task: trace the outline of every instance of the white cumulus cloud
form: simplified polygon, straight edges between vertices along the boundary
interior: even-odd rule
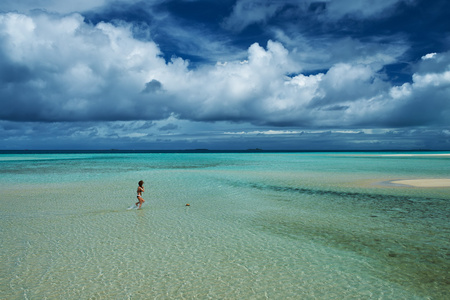
[[[61,15],[42,13],[28,15],[13,13],[0,14],[0,118],[5,120],[46,121],[150,120],[162,120],[170,116],[193,121],[217,121],[248,122],[259,125],[341,127],[364,126],[368,127],[449,124],[450,53],[438,53],[420,61],[416,66],[412,82],[396,87],[384,80],[383,66],[392,59],[383,55],[370,55],[363,59],[359,56],[353,60],[333,63],[328,69],[316,74],[302,74],[303,66],[295,51],[288,51],[280,42],[270,41],[265,45],[253,44],[248,48],[246,60],[221,61],[214,65],[202,65],[192,70],[187,59],[175,58],[168,62],[162,58],[161,49],[152,41],[144,41],[134,38],[130,24],[123,22],[114,24],[101,22],[96,25],[86,23],[80,14]]]

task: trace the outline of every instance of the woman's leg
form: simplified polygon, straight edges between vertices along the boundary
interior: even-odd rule
[[[137,197],[139,201],[139,203],[138,201],[139,205],[138,209],[140,209],[142,205],[145,201],[142,197]]]

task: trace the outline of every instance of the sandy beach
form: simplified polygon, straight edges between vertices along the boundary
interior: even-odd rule
[[[414,187],[450,187],[450,179],[446,178],[442,178],[438,179],[418,179],[402,180],[398,180],[390,181],[390,183],[397,184],[406,185]]]

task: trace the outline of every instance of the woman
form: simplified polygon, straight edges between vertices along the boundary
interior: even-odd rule
[[[144,192],[144,186],[143,188],[144,181],[140,180],[138,184],[137,195],[138,203],[137,201],[135,205],[137,206],[139,205],[138,209],[140,209],[142,205],[145,201],[142,197],[142,193]]]

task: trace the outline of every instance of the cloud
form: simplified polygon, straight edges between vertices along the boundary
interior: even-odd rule
[[[309,71],[326,70],[339,63],[359,63],[380,68],[386,65],[394,63],[401,59],[409,47],[405,37],[398,35],[380,37],[372,36],[364,38],[364,41],[347,36],[338,36],[334,37],[326,36],[310,36],[299,33],[295,26],[290,26],[283,28],[274,30],[275,39],[284,45],[287,49],[291,49],[290,54],[293,59],[301,63],[302,70]]]
[[[133,24],[133,35],[142,40],[152,40],[165,50],[162,54],[166,60],[170,60],[172,56],[182,57],[191,61],[191,67],[203,63],[214,63],[219,60],[241,57],[246,51],[234,45],[232,39],[225,33],[217,30],[218,26],[210,20],[216,21],[216,14],[221,14],[222,9],[227,6],[228,2],[206,1],[166,1],[162,0],[144,1],[115,1],[113,5],[109,3],[83,13],[87,21],[95,24],[102,21],[121,20]]]
[[[433,52],[435,53],[429,53],[421,57],[423,58],[421,58],[422,60],[433,59],[436,55],[438,53]]]
[[[347,0],[333,1],[327,0],[329,1],[323,1],[326,3],[327,15],[328,16],[334,19],[339,19],[349,15],[355,18],[376,18],[381,17],[385,18],[392,10],[395,6],[401,3],[412,5],[417,1],[415,0],[389,0],[379,1],[365,0],[357,1]]]
[[[333,1],[329,0],[320,1],[312,0],[300,1],[290,0],[274,1],[252,0],[238,0],[234,6],[232,12],[223,22],[224,28],[236,31],[240,31],[254,24],[265,24],[280,16],[298,16],[305,19],[318,18],[322,21],[327,22],[336,22],[346,17],[350,17],[356,19],[361,19],[385,17],[390,14],[395,6],[401,3],[406,3],[412,5],[417,1],[413,0],[386,0],[382,1],[362,0],[358,1],[348,0]]]
[[[391,87],[389,94],[390,103],[386,103],[384,110],[389,110],[389,120],[385,120],[389,125],[400,126],[442,125],[447,126],[450,124],[450,101],[449,97],[450,93],[450,52],[427,55],[418,64],[416,73],[414,74],[412,83],[406,83],[400,86]]]
[[[104,0],[79,0],[75,1],[67,0],[61,0],[57,1],[51,0],[2,0],[0,11],[11,12],[28,13],[33,10],[40,10],[47,11],[52,13],[67,14],[77,12],[79,13],[98,8],[106,5],[112,1]],[[126,3],[130,4],[143,1],[141,0],[114,0],[114,5],[119,5],[122,3]]]
[[[178,129],[180,127],[177,125],[172,123],[168,123],[170,124],[167,124],[158,128],[160,129],[158,130],[163,131],[169,131]]]
[[[253,131],[245,132],[247,131],[235,132],[224,132],[224,134],[229,135],[290,135],[294,134],[295,135],[300,134],[300,135],[304,133],[304,131],[290,130],[264,130],[266,131],[256,130],[258,131]]]
[[[143,42],[133,38],[129,24],[113,25],[109,23],[100,23],[95,26],[85,23],[81,15],[75,14],[61,17],[42,13],[31,16],[9,13],[0,15],[0,64],[3,71],[1,75],[3,80],[0,84],[0,95],[2,99],[0,117],[9,120],[51,121],[66,120],[96,120],[135,119],[142,115],[146,118],[159,118],[165,116],[163,106],[154,106],[150,109],[148,103],[153,100],[140,93],[145,85],[167,69],[165,60],[160,57],[160,50],[154,42]]]
[[[242,32],[239,36],[244,35],[248,31],[255,35],[259,34],[263,37],[281,42],[290,52],[290,56],[296,61],[301,62],[302,70],[312,72],[327,70],[337,63],[360,63],[364,64],[375,63],[381,66],[398,62],[411,49],[410,36],[403,31],[387,31],[381,28],[379,32],[373,28],[380,27],[379,17],[384,20],[389,20],[389,16],[397,12],[396,8],[402,3],[407,3],[413,5],[415,1],[394,0],[390,1],[378,1],[375,5],[370,1],[293,1],[289,0],[281,1],[267,1],[244,0],[237,1],[231,14],[224,20],[223,24],[227,29]],[[395,20],[395,22],[405,22],[405,20]],[[246,30],[247,26],[253,26]]]
[[[222,61],[214,65],[201,65],[194,69],[189,68],[189,62],[181,57],[167,62],[162,56],[162,51],[154,41],[140,40],[133,36],[133,25],[124,22],[88,24],[79,13],[62,16],[40,12],[30,15],[10,13],[0,15],[0,116],[2,120],[21,121],[65,121],[162,120],[174,115],[179,119],[204,122],[228,121],[233,122],[247,122],[258,125],[342,128],[360,126],[367,127],[449,125],[449,86],[450,56],[449,52],[427,55],[415,65],[411,83],[395,86],[387,82],[383,67],[396,59],[395,54],[402,52],[365,51],[355,50],[356,56],[333,62],[324,70],[314,74],[303,74],[304,62],[298,59],[298,52],[288,50],[281,42],[269,41],[265,47],[255,43],[248,48],[245,60]],[[341,41],[349,51],[360,42],[352,40]]]
[[[287,4],[286,1],[272,2],[272,1],[238,0],[234,6],[231,15],[224,20],[223,25],[226,28],[230,30],[239,31],[254,23],[263,23],[267,20],[273,17],[283,6]]]
[[[154,93],[162,90],[162,85],[158,80],[152,79],[151,81],[146,83],[145,85],[145,89],[141,92],[144,93]]]
[[[191,149],[214,149],[218,150],[235,149],[249,149],[260,148],[266,150],[284,149],[289,150],[354,150],[419,149],[447,149],[450,145],[450,132],[447,128],[419,129],[389,129],[327,130],[305,130],[291,129],[275,130],[264,127],[258,127],[247,124],[232,125],[221,122],[211,124],[206,128],[204,124],[170,118],[172,123],[179,125],[178,132],[171,132],[169,136],[165,131],[158,130],[166,121],[149,122],[141,121],[87,122],[62,122],[48,123],[0,121],[0,138],[2,142],[3,149],[28,149],[32,150],[45,149],[134,149],[138,150]]]
[[[321,127],[335,128],[361,126],[377,127],[390,126],[424,126],[430,124],[448,125],[448,101],[444,98],[446,91],[446,72],[437,73],[430,79],[431,74],[415,74],[413,84],[401,87],[393,86],[385,80],[385,76],[382,71],[383,61],[363,60],[350,63],[337,63],[325,72],[307,76],[302,74],[291,77],[285,76],[297,67],[290,59],[289,52],[278,42],[268,42],[267,50],[255,43],[248,50],[248,60],[243,62],[230,62],[189,72],[189,76],[182,80],[186,85],[179,85],[171,91],[176,94],[173,109],[179,117],[199,121],[233,120],[237,122],[245,121],[261,125]],[[403,89],[412,93],[401,96],[395,91]],[[444,91],[440,92],[435,87],[437,82],[441,82]],[[189,95],[191,100],[181,96],[186,89],[190,90]],[[428,105],[430,97],[435,105]],[[413,114],[422,116],[410,119]],[[194,106],[195,102],[198,106],[194,109],[187,109]],[[425,107],[428,114],[421,114]],[[448,57],[445,53],[437,57]],[[426,68],[422,63],[418,69]],[[432,61],[427,61],[430,66]],[[426,93],[426,98],[421,97]]]

